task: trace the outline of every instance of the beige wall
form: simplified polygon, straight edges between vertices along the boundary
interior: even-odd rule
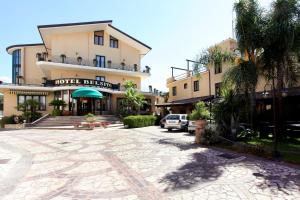
[[[24,75],[24,83],[27,84],[40,84],[44,81],[43,80],[42,78],[46,76],[44,74],[42,71],[38,66],[37,68],[36,61],[37,61],[36,54],[39,53],[45,52],[45,47],[43,46],[27,46],[29,47],[24,47],[22,51],[22,58],[24,61],[24,65],[22,66],[21,67],[24,72],[23,77]]]
[[[105,56],[106,66],[108,66],[107,61],[110,60],[114,66],[114,64],[120,66],[122,61],[127,66],[133,67],[134,63],[138,65],[138,71],[140,68],[140,57],[141,59],[140,51],[132,47],[126,43],[120,40],[118,48],[113,48],[109,47],[109,43],[110,35],[104,32],[104,45],[94,45],[94,32],[76,32],[74,33],[67,33],[51,36],[51,49],[47,49],[49,54],[47,60],[51,60],[55,56],[59,58],[61,54],[65,54],[69,58],[77,59],[79,56],[92,62],[96,55],[100,55]],[[54,69],[51,73],[51,77],[47,77],[40,68],[36,64],[37,61],[36,54],[46,52],[46,48],[42,45],[40,46],[30,46],[20,47],[22,56],[21,61],[22,62],[21,69],[21,75],[25,78],[19,82],[27,84],[36,84],[40,85],[43,81],[42,77],[46,77],[49,79],[62,78],[75,77],[75,75],[80,78],[89,78],[93,79],[99,75],[103,75],[107,77],[106,80],[113,83],[122,83],[126,80],[133,80],[138,86],[140,89],[141,82],[141,78],[127,76],[107,74],[86,73],[81,71],[64,71],[58,72]]]
[[[167,86],[169,89],[169,99],[168,101],[170,102],[183,99],[187,99],[197,97],[209,96],[209,83],[208,72],[204,72],[206,73],[201,73],[200,78],[198,77],[187,77],[186,79],[180,80],[171,81],[167,82]],[[213,66],[209,66],[210,73],[211,79],[211,95],[215,95],[215,84],[217,83],[221,83],[223,79],[224,74],[229,68],[229,67],[233,65],[232,63],[223,63],[222,66],[222,73],[216,74]],[[235,41],[231,39],[227,39],[216,45],[223,51],[231,51],[231,52],[235,50],[237,46]],[[264,89],[266,82],[264,78],[263,77],[259,77],[259,79],[256,90],[257,92],[261,92],[265,90]],[[194,92],[193,89],[193,81],[198,80],[200,81],[200,88],[199,92]],[[175,96],[172,95],[172,87],[173,87],[176,86],[177,88],[177,95]],[[183,88],[184,83],[188,83],[188,88],[186,89]],[[267,88],[265,89],[269,89],[271,88]]]
[[[16,109],[17,105],[17,95],[15,94],[11,94],[9,90],[10,89],[0,89],[0,93],[1,93],[4,95],[3,100],[3,115],[5,116],[16,115],[20,115],[23,113]],[[43,115],[47,113],[51,113],[51,112],[53,108],[50,105],[49,107],[49,102],[53,100],[54,97],[52,93],[50,91],[46,97],[46,111],[37,111],[39,112],[43,114]]]
[[[201,73],[200,78],[200,91],[198,92],[193,92],[193,82],[199,78],[195,77],[188,77],[184,79],[172,81],[171,77],[167,81],[167,86],[169,90],[169,102],[197,97],[209,96],[209,83],[208,72],[205,73]],[[211,77],[211,95],[215,95],[215,83],[221,83],[225,72],[235,64],[229,63],[222,63],[222,73],[216,74],[215,75],[214,68],[215,67],[209,66]],[[223,51],[234,51],[236,48],[236,42],[231,39],[227,39],[216,45]],[[256,88],[256,92],[262,92],[266,89],[267,90],[271,90],[271,86],[269,85],[266,86],[267,82],[265,78],[259,75],[258,82]],[[177,88],[177,95],[175,96],[172,95],[172,89],[175,85]],[[186,89],[183,88],[184,83],[188,83],[188,88]],[[300,87],[300,81],[295,85]]]
[[[81,32],[79,33],[67,33],[63,34],[55,35],[51,37],[51,54],[48,58],[51,58],[51,55],[59,57],[61,54],[65,54],[67,57],[76,58],[80,56],[84,59],[93,60],[96,55],[100,55],[105,56],[106,60],[106,66],[109,59],[112,63],[119,64],[124,61],[126,65],[132,66],[136,64],[140,66],[140,51],[119,40],[118,48],[113,48],[109,47],[110,39],[110,35],[104,32],[104,45],[94,45],[94,32]]]

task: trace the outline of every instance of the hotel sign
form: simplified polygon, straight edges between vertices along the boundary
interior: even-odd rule
[[[71,78],[62,78],[64,79],[48,80],[46,81],[45,86],[84,86],[92,86],[109,89],[118,90],[119,90],[120,85],[118,84],[113,84],[108,82],[96,80],[90,79]]]

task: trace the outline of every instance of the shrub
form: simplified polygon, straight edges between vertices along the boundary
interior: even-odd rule
[[[61,116],[62,114],[62,110],[57,109],[53,109],[52,114],[51,112],[52,116]]]
[[[33,122],[38,119],[42,117],[42,114],[38,112],[34,112],[26,111],[28,112],[23,112],[22,116],[24,119],[28,119],[29,121],[26,122]]]
[[[221,141],[220,137],[215,125],[209,124],[205,129],[205,130],[201,137],[202,137],[202,143],[208,145],[210,145],[218,143]]]
[[[129,116],[124,118],[123,121],[124,125],[127,126],[129,127],[127,128],[134,128],[150,126],[156,125],[155,124],[156,117],[151,115],[137,115],[135,116]]]
[[[96,121],[95,116],[95,115],[91,113],[87,113],[89,114],[85,115],[85,120],[88,122],[95,122]]]
[[[208,111],[207,107],[203,101],[199,101],[196,105],[194,110],[192,112],[188,117],[191,121],[192,120],[209,119],[210,115],[209,110]]]
[[[4,125],[7,124],[15,124],[15,119],[14,121],[15,115],[10,115],[12,116],[7,116],[3,117],[0,121],[1,128],[4,128]]]

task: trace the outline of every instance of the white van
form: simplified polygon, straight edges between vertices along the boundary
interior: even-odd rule
[[[172,129],[187,130],[188,122],[187,118],[187,114],[171,114],[167,116],[166,119],[164,126],[165,129],[168,129],[168,131],[171,131]]]

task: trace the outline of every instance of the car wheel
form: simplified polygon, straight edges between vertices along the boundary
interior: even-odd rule
[[[193,134],[193,131],[188,131],[189,134]]]
[[[171,131],[173,130],[170,128],[168,128],[169,133]]]

